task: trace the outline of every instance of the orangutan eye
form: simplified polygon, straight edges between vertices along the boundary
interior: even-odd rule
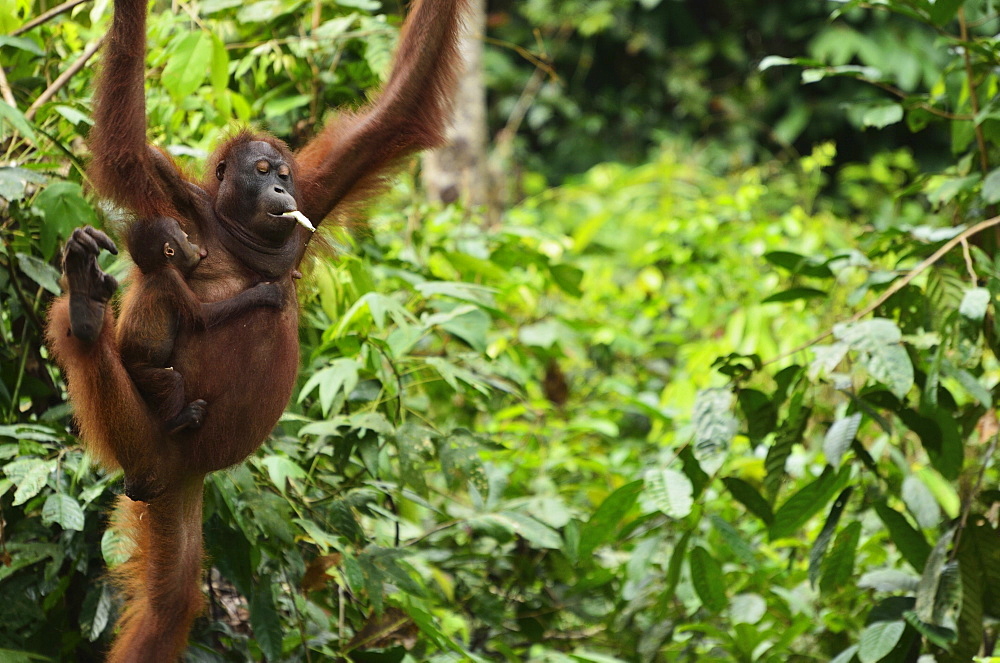
[[[175,255],[175,250],[171,247],[169,243],[165,243],[163,251],[164,255],[168,257],[171,257]]]
[[[277,173],[280,179],[285,180],[290,176],[290,169],[288,165],[284,164],[278,167]]]
[[[256,163],[256,170],[262,174],[267,174],[270,170],[271,167],[269,162],[265,160],[261,160]]]

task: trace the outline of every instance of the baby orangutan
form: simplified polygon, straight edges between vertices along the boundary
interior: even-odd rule
[[[129,302],[133,314],[123,318],[118,329],[118,345],[124,365],[144,400],[164,424],[169,434],[200,427],[206,412],[207,402],[201,398],[186,402],[184,376],[170,366],[175,340],[182,325],[191,325],[196,328],[212,328],[257,307],[281,308],[285,299],[276,283],[259,283],[228,299],[211,303],[202,303],[191,290],[186,279],[208,253],[189,241],[174,218],[157,217],[150,220],[138,220],[129,227],[126,238],[129,253],[142,274],[145,284],[142,296]]]

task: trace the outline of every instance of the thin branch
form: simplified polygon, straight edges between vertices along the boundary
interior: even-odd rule
[[[33,29],[34,28],[47,22],[53,18],[72,9],[89,0],[68,0],[68,1],[51,9],[25,24],[11,33],[12,36],[17,36]]]
[[[11,88],[5,74],[3,67],[0,65],[0,96],[7,104],[16,109],[17,105]]]
[[[964,8],[960,6],[957,12],[960,31],[960,37],[963,43],[962,50],[965,69],[970,95],[970,102],[974,116],[978,119],[980,108],[969,49],[967,45],[969,38]],[[987,150],[983,129],[981,123],[975,123],[974,127],[977,145],[980,156],[980,167],[985,175],[989,170]]]
[[[949,120],[962,121],[971,121],[975,120],[975,115],[961,114],[953,113],[939,109],[928,102],[915,103],[913,107],[922,109],[933,115]],[[900,99],[906,99],[912,96],[902,90],[884,82],[862,76],[856,79],[874,86],[895,96]]]
[[[29,121],[33,119],[39,108],[45,104],[81,70],[95,53],[99,50],[105,41],[106,35],[104,35],[85,49],[84,53],[53,82],[31,105],[25,113],[25,118]]]
[[[555,79],[559,76],[553,66],[542,58],[535,55],[532,52],[521,46],[508,41],[490,37],[484,37],[484,43],[490,44],[511,50],[519,55],[537,69],[543,70],[551,77]]]
[[[968,270],[973,287],[978,286],[978,276],[976,272],[972,258],[969,243],[964,237],[961,242],[963,251],[963,255],[966,265],[967,270]]]
[[[872,312],[886,301],[963,241],[987,229],[1000,225],[1000,216],[995,216],[967,229],[947,242],[940,248],[910,271],[903,277],[895,282],[874,302],[851,317],[849,322],[855,322]],[[781,354],[764,362],[762,366],[769,365],[809,348],[819,342],[833,335],[833,330],[831,329],[789,351]]]

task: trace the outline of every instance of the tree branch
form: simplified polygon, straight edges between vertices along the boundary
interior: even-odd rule
[[[103,36],[85,49],[84,53],[51,84],[31,105],[25,113],[25,118],[29,121],[33,119],[39,108],[46,103],[74,76],[85,66],[87,62],[101,47],[105,40],[105,36]]]
[[[947,242],[930,256],[920,263],[903,277],[895,282],[877,299],[871,304],[851,317],[848,322],[855,322],[867,315],[886,302],[889,298],[907,285],[923,272],[938,261],[951,250],[970,237],[990,228],[1000,225],[1000,216],[995,216],[965,230]],[[833,330],[831,329],[791,350],[763,362],[762,366],[767,366],[804,350],[833,335]]]

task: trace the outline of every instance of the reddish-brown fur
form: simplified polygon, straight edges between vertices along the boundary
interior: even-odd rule
[[[184,649],[190,624],[202,603],[197,583],[201,568],[201,499],[204,474],[241,462],[265,440],[288,402],[298,369],[298,317],[294,276],[308,244],[309,232],[297,226],[275,255],[235,243],[229,212],[239,212],[237,233],[249,226],[253,213],[234,196],[221,195],[215,166],[226,160],[228,170],[246,167],[239,154],[258,140],[272,146],[291,166],[299,209],[316,224],[373,195],[402,158],[441,142],[459,60],[455,44],[465,0],[418,0],[408,19],[389,80],[373,103],[359,111],[335,116],[311,143],[294,157],[281,142],[265,134],[243,131],[224,143],[209,160],[202,186],[187,180],[168,156],[147,146],[143,95],[146,0],[118,0],[96,98],[95,124],[89,140],[93,155],[90,174],[99,192],[141,217],[174,216],[208,254],[187,280],[198,301],[218,303],[266,280],[280,284],[286,304],[280,308],[258,308],[214,328],[184,327],[177,333],[171,362],[185,377],[187,399],[200,398],[211,404],[202,427],[175,435],[165,433],[129,378],[117,351],[115,318],[108,306],[98,338],[91,343],[71,336],[68,297],[60,298],[51,309],[48,330],[49,347],[64,371],[84,442],[101,463],[136,475],[154,475],[165,493],[147,503],[121,502],[116,520],[134,539],[136,553],[120,574],[129,603],[108,661],[175,661]],[[133,327],[148,284],[135,269],[118,317]]]

